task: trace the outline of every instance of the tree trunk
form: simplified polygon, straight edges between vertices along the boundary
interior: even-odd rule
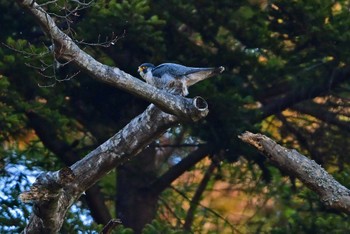
[[[149,192],[148,185],[157,178],[158,167],[155,159],[156,155],[155,147],[147,147],[144,151],[139,154],[137,158],[118,167],[117,182],[117,199],[116,206],[117,216],[121,221],[124,226],[131,228],[137,233],[141,233],[144,226],[152,221],[155,217],[157,209],[158,196],[155,196]]]
[[[80,49],[70,37],[58,28],[51,16],[39,5],[33,0],[17,0],[20,6],[35,18],[54,44],[54,59],[60,58],[72,63],[80,69],[100,81],[120,88],[154,103],[157,107],[151,105],[141,114],[135,118],[121,130],[108,140],[77,162],[68,168],[64,168],[58,171],[42,173],[36,180],[30,190],[19,195],[23,202],[33,202],[33,210],[24,233],[57,233],[62,226],[66,212],[69,208],[83,193],[111,170],[134,157],[168,128],[177,124],[181,121],[195,121],[204,118],[208,113],[208,106],[204,99],[197,97],[193,99],[176,96],[151,86],[118,69],[102,64]]]

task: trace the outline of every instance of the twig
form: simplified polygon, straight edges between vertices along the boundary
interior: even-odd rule
[[[206,210],[211,213],[218,218],[224,221],[231,229],[237,233],[242,233],[232,225],[228,220],[223,217],[218,213],[212,209],[209,208],[199,203],[198,204],[198,205]],[[186,196],[183,192],[172,186],[170,186],[170,187],[184,198],[188,201],[191,202],[191,199]]]
[[[191,201],[191,204],[186,216],[184,226],[183,225],[184,230],[188,231],[190,232],[194,217],[195,211],[198,206],[201,197],[207,186],[214,171],[217,166],[217,161],[214,157],[212,161],[212,162],[205,173]]]
[[[98,39],[96,43],[85,42],[82,40],[80,41],[76,40],[74,41],[78,44],[92,46],[106,47],[105,48],[109,47],[113,45],[116,45],[114,44],[118,42],[117,41],[125,37],[126,31],[124,30],[122,35],[120,36],[114,35],[114,31],[112,34],[112,39],[109,40],[107,36],[104,42],[100,42],[100,36],[99,34]]]
[[[111,219],[104,227],[100,233],[101,234],[110,234],[116,226],[121,225],[119,224],[123,224],[122,223],[120,219]]]
[[[168,211],[174,216],[178,223],[180,223],[182,226],[182,223],[181,218],[177,216],[177,215],[173,210],[171,206],[170,208],[170,205],[161,197],[159,197],[159,199],[163,204]]]

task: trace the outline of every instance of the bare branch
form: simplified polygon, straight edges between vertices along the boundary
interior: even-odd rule
[[[23,202],[38,201],[49,201],[56,198],[60,190],[68,183],[72,182],[75,176],[70,168],[65,168],[53,173],[43,173],[37,178],[35,183],[32,186],[30,191],[20,194],[20,198]]]
[[[55,233],[59,231],[63,222],[66,213],[68,209],[81,195],[86,190],[117,166],[135,156],[147,145],[161,134],[168,128],[177,124],[179,119],[175,116],[164,113],[152,104],[144,112],[135,118],[121,130],[116,134],[82,159],[71,166],[69,169],[72,179],[67,183],[59,176],[61,171],[44,173],[27,193],[25,191],[21,197],[25,202],[34,201],[34,206],[40,213],[34,211],[24,232],[33,233],[40,233],[44,232],[51,233]],[[43,200],[36,196],[37,191],[43,191],[39,195],[48,199]],[[35,194],[31,196],[27,196],[27,194]],[[46,220],[48,216],[51,220]]]
[[[160,90],[148,84],[137,79],[115,67],[114,68],[100,63],[78,47],[70,37],[59,29],[52,18],[35,1],[29,0],[17,0],[18,3],[24,8],[38,21],[42,28],[52,40],[54,44],[55,54],[55,58],[68,60],[72,60],[72,63],[82,70],[89,74],[94,78],[102,82],[115,86],[147,100],[155,104],[164,111],[178,116],[185,120],[195,121],[205,117],[208,113],[208,106],[204,98],[198,97],[191,99],[173,95],[163,90]]]
[[[338,210],[350,214],[350,190],[349,190],[338,182],[319,165],[314,161],[309,159],[295,150],[291,150],[281,146],[271,139],[264,135],[258,134],[254,134],[250,132],[246,132],[239,136],[240,139],[256,148],[266,156],[272,164],[273,164],[281,170],[297,178],[305,184],[309,188],[318,194],[322,202],[326,207]]]
[[[152,86],[133,77],[117,68],[110,67],[97,61],[78,47],[76,43],[66,34],[58,28],[51,16],[33,0],[17,0],[18,4],[28,11],[38,22],[53,44],[53,57],[54,61],[63,59],[77,66],[80,70],[84,71],[97,80],[120,88],[154,103],[149,106],[144,112],[135,118],[120,131],[100,146],[70,167],[71,181],[63,183],[60,175],[61,171],[45,173],[36,182],[30,191],[24,193],[20,196],[25,202],[34,201],[34,209],[24,233],[57,233],[61,227],[67,210],[85,191],[118,165],[135,156],[168,128],[177,124],[182,120],[196,121],[208,115],[208,106],[204,98],[198,97],[191,99],[173,95],[163,90],[159,90]],[[39,197],[34,194],[39,191],[43,191]]]
[[[48,52],[35,52],[29,42],[29,48],[32,52],[28,52],[24,50],[18,49],[13,46],[9,45],[3,42],[2,45],[9,49],[14,51],[24,56],[25,58],[30,59],[30,63],[28,62],[23,63],[27,66],[36,70],[40,76],[44,77],[50,80],[49,84],[38,84],[39,87],[54,87],[58,81],[59,82],[68,81],[77,76],[81,72],[79,71],[75,72],[71,74],[66,75],[63,79],[57,77],[56,72],[59,69],[71,63],[72,59],[62,63],[58,61],[54,52],[53,48],[49,47]],[[52,63],[48,64],[48,63],[44,61],[44,58],[49,58],[47,57],[52,57]],[[34,65],[32,61],[39,61],[41,65]],[[111,41],[106,42],[101,46],[107,46],[107,43],[111,43]],[[21,45],[16,45],[19,46]]]
[[[176,220],[176,222],[182,225],[182,221],[181,216],[180,218],[176,212],[175,213],[172,206],[171,208],[171,205],[167,203],[167,201],[161,197],[160,196],[159,200],[163,205],[165,208],[165,210],[169,212]],[[169,224],[170,225],[171,225],[171,221],[170,223],[169,219],[166,219],[166,220]]]
[[[28,118],[30,127],[34,129],[36,134],[44,145],[48,149],[52,152],[57,155],[66,166],[70,166],[80,159],[79,155],[76,148],[72,148],[72,146],[64,140],[59,137],[58,130],[55,128],[50,120],[32,110],[25,113],[27,118]],[[104,197],[101,191],[99,186],[94,185],[85,192],[84,199],[89,206],[91,215],[97,223],[102,224],[107,224],[110,219],[111,221],[111,216],[106,206]]]
[[[56,3],[58,0],[52,0],[48,1],[44,3],[39,4],[40,7],[42,7]],[[33,2],[34,4],[34,1]]]
[[[89,42],[86,42],[82,40],[78,41],[75,42],[78,44],[82,45],[95,46],[104,47],[106,48],[114,45],[118,42],[117,41],[125,37],[126,31],[125,33],[125,29],[123,33],[121,36],[119,36],[114,34],[114,31],[112,34],[110,39],[107,37],[106,37],[104,42],[100,42],[100,34],[98,37],[97,42],[93,43]]]

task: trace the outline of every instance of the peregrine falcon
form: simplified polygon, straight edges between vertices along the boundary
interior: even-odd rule
[[[147,83],[156,87],[159,89],[164,89],[173,94],[187,96],[188,94],[188,87],[200,81],[210,77],[221,73],[224,71],[224,67],[212,67],[204,68],[192,67],[188,67],[181,65],[173,63],[164,63],[157,66],[150,63],[143,63],[138,67],[138,71],[141,76]]]

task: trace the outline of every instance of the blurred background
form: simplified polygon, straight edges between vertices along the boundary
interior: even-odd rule
[[[239,1],[179,0],[101,0],[85,4],[74,1],[38,1],[51,15],[62,30],[72,37],[81,48],[102,63],[120,68],[138,78],[137,67],[144,62],[155,63],[173,62],[191,66],[224,66],[227,70],[221,75],[202,82],[190,88],[190,97],[201,96],[209,102],[209,116],[200,122],[182,124],[169,130],[158,140],[148,146],[139,156],[115,169],[90,189],[72,207],[62,228],[61,233],[98,233],[111,218],[120,218],[123,224],[118,226],[114,233],[345,233],[350,230],[349,217],[337,211],[325,209],[316,195],[297,180],[273,167],[256,151],[239,140],[237,136],[246,130],[266,134],[284,146],[295,149],[320,164],[341,183],[349,189],[350,157],[350,81],[349,77],[350,31],[349,1],[319,0],[284,0],[278,1],[256,0]],[[133,118],[142,112],[149,103],[125,92],[96,81],[67,62],[61,61],[50,52],[51,40],[43,34],[38,24],[13,1],[0,0],[0,132],[0,233],[14,233],[22,231],[29,218],[31,207],[20,202],[18,195],[27,189],[41,172],[56,170],[73,164],[117,132]]]

